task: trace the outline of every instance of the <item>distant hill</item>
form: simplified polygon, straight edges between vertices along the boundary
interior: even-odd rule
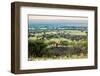
[[[28,26],[28,28],[32,29],[30,28],[35,29],[64,29],[72,27],[75,28],[80,28],[78,27],[83,28],[87,28],[88,24],[89,23],[83,22],[84,23],[80,22],[82,23],[78,22],[67,22],[63,21],[65,22],[61,21],[63,22],[57,22],[59,21],[55,22],[54,21],[52,22],[53,21],[49,22],[44,22],[44,23],[40,21],[41,22],[38,21],[37,23],[33,21],[30,20]]]

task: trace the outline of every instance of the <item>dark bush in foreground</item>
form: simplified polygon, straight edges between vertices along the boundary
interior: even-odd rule
[[[42,56],[44,51],[46,50],[47,44],[42,40],[35,40],[31,41],[33,40],[29,40],[28,44],[29,56],[41,57]]]

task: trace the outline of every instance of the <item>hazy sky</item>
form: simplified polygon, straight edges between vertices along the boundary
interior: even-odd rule
[[[76,16],[78,17],[66,16],[49,16],[35,15],[30,15],[28,16],[29,22],[36,23],[88,23],[88,17],[80,17]]]

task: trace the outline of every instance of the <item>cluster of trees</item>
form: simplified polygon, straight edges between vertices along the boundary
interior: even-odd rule
[[[39,38],[45,39],[58,38],[63,38],[67,39],[74,40],[78,41],[82,39],[86,40],[87,39],[87,35],[88,35],[87,32],[83,32],[87,34],[86,35],[73,35],[70,33],[66,33],[65,31],[61,32],[57,31],[57,33],[54,33],[48,34],[44,31],[43,30],[43,34],[39,35],[38,38],[41,37]],[[28,37],[35,37],[35,34],[31,33],[30,32]],[[81,31],[80,32],[81,34]]]
[[[45,57],[43,56],[48,57],[57,57],[67,55],[67,56],[71,55],[69,56],[74,55],[80,55],[80,53],[83,53],[85,56],[87,54],[88,44],[87,40],[80,40],[78,41],[74,40],[74,41],[60,40],[59,42],[54,40],[54,41],[45,42],[45,40],[37,39],[39,40],[29,40],[28,42],[28,46],[29,54],[28,52],[29,55],[27,56],[32,57]]]

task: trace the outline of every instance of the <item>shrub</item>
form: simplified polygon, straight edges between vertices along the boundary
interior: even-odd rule
[[[46,51],[47,43],[46,43],[42,40],[29,40],[28,43],[29,56],[41,57],[42,56],[44,51]]]
[[[61,45],[68,46],[69,42],[67,41],[60,41],[60,43]]]

